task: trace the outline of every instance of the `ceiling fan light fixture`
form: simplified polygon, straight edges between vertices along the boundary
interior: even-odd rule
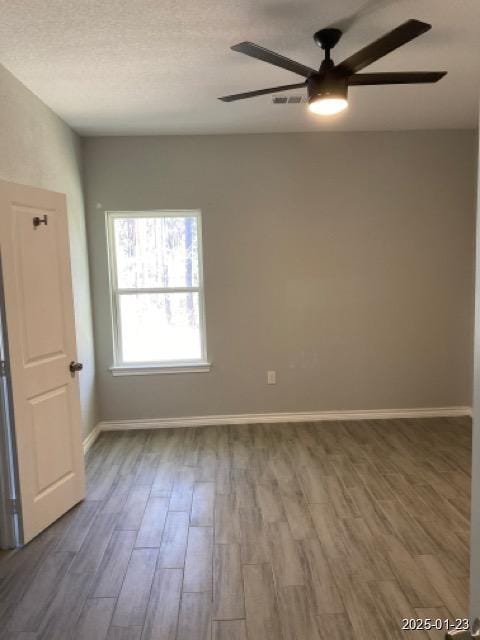
[[[308,108],[313,114],[327,116],[334,115],[346,109],[348,105],[347,99],[343,97],[321,96],[316,96],[309,100]]]
[[[348,96],[348,88],[345,79],[336,77],[331,75],[320,77],[320,79],[312,78],[307,81],[309,98],[308,103],[308,109],[313,113],[317,115],[328,116],[337,114],[346,109],[348,105],[347,94]]]

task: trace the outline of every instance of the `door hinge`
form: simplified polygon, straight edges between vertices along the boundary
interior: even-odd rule
[[[11,499],[8,499],[8,505],[9,513],[12,515],[17,515],[19,512],[19,503],[18,499],[13,498],[9,498]]]
[[[0,360],[0,377],[6,377],[7,373],[7,364],[5,360]]]

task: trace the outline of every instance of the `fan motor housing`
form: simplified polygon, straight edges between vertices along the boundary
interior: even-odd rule
[[[310,76],[307,80],[307,88],[309,101],[312,101],[318,98],[340,98],[347,99],[348,91],[348,78],[332,73],[328,73],[326,74],[318,74]]]

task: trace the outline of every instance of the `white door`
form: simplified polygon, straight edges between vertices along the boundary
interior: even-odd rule
[[[81,437],[79,393],[77,375],[70,370],[71,363],[76,364],[76,344],[65,195],[0,181],[0,252],[3,276],[9,365],[12,387],[13,419],[16,444],[23,543],[29,541],[83,498],[85,494],[84,461]]]

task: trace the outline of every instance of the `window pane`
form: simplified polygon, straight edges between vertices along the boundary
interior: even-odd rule
[[[120,296],[121,332],[124,362],[156,362],[178,360],[197,360],[201,358],[201,344],[199,320],[199,294],[195,293],[145,294],[125,294]]]
[[[199,281],[198,268],[198,239],[197,218],[193,216],[187,217],[145,217],[113,218],[115,248],[116,252],[118,281],[118,288],[157,288],[198,286]]]

